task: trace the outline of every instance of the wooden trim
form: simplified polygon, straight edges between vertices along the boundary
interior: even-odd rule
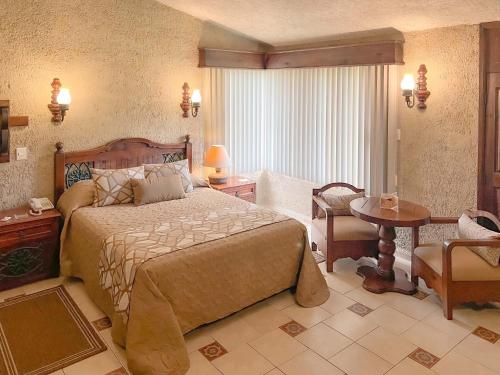
[[[313,195],[316,196],[320,193],[330,189],[340,187],[349,189],[354,192],[357,193],[363,192],[366,190],[359,188],[358,188],[350,184],[341,182],[334,182],[323,186],[320,188],[313,189]]]
[[[403,64],[403,44],[399,41],[388,41],[375,43],[347,45],[319,48],[287,51],[273,52],[267,54],[266,65],[267,69],[286,68],[316,67],[329,66],[351,66],[368,65],[391,64]]]
[[[10,116],[9,118],[9,122],[8,126],[10,127],[27,126],[28,126],[29,122],[29,117],[27,116]]]
[[[403,41],[383,41],[381,42],[345,45],[317,48],[266,52],[251,52],[203,48],[199,48],[199,67],[213,67],[259,69],[299,68],[304,67],[343,66],[377,65],[382,64],[404,64],[403,57]]]
[[[454,224],[458,223],[459,218],[457,217],[431,217],[430,220],[430,224]]]
[[[265,53],[261,52],[255,52],[239,51],[205,48],[199,48],[199,67],[208,67],[231,68],[260,69],[265,69]]]
[[[75,163],[93,162],[95,168],[105,169],[124,168],[128,168],[138,166],[149,163],[163,163],[163,154],[167,153],[183,152],[189,163],[189,168],[192,172],[192,146],[189,135],[187,134],[185,142],[172,144],[163,144],[155,142],[142,138],[130,138],[114,140],[102,146],[93,149],[70,152],[65,152],[61,142],[56,143],[56,151],[54,157],[54,179],[55,195],[54,200],[56,202],[65,190],[65,170],[66,164]]]
[[[486,178],[485,167],[486,158],[485,153],[486,137],[486,101],[487,97],[486,70],[486,37],[485,24],[480,24],[480,47],[479,62],[480,66],[479,79],[479,113],[478,136],[478,149],[477,196],[477,209],[489,209],[486,197],[487,193],[485,189]]]

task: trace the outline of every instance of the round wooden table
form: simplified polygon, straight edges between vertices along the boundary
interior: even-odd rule
[[[425,207],[403,200],[399,200],[399,206],[398,211],[389,209],[384,209],[380,208],[380,198],[376,197],[366,197],[354,200],[350,203],[351,211],[353,215],[365,221],[380,225],[379,234],[379,257],[377,266],[362,266],[358,268],[357,274],[364,277],[363,287],[367,290],[376,293],[393,292],[397,292],[405,294],[412,294],[416,292],[416,287],[408,280],[404,271],[393,267],[395,259],[394,254],[396,249],[395,240],[396,236],[395,227],[418,227],[430,223],[430,213]]]

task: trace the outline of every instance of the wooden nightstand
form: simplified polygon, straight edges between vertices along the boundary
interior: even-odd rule
[[[249,179],[243,177],[235,176],[229,176],[227,183],[218,185],[209,185],[214,189],[250,202],[255,203],[256,201],[256,183]]]
[[[39,216],[28,216],[23,218],[15,219],[15,215],[28,214],[28,208],[18,208],[0,212],[0,219],[9,216],[13,217],[8,222],[0,221],[0,290],[12,288],[46,278],[58,276],[59,270],[59,230],[61,214],[55,209],[45,211]]]

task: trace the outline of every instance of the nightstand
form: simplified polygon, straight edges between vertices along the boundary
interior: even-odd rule
[[[230,176],[225,184],[216,184],[209,185],[214,189],[250,202],[255,203],[256,201],[256,183],[249,179],[243,177],[235,176]]]
[[[18,208],[0,212],[0,219],[9,216],[13,217],[8,221],[0,221],[0,290],[5,290],[46,278],[58,276],[59,270],[59,230],[61,218],[61,214],[55,209],[43,211],[41,216],[32,216],[28,214],[28,208]],[[16,219],[16,215],[29,215]]]

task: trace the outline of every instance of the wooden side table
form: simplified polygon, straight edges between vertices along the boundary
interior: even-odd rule
[[[211,184],[210,186],[214,189],[250,202],[255,204],[256,200],[256,185],[255,181],[242,177],[238,176],[230,176],[225,184]]]
[[[354,200],[350,204],[352,214],[357,217],[363,220],[380,225],[379,234],[380,239],[378,244],[379,256],[377,267],[367,266],[358,267],[357,274],[364,277],[363,287],[367,290],[376,293],[393,292],[397,292],[405,294],[412,294],[416,292],[416,287],[408,280],[404,271],[394,268],[396,245],[394,241],[396,237],[395,227],[418,227],[430,223],[430,212],[424,207],[407,201],[399,200],[399,207],[398,211],[380,208],[380,198],[376,197],[367,197]]]
[[[9,216],[13,218],[8,221],[0,221],[0,290],[5,290],[46,278],[58,276],[59,270],[59,231],[61,215],[56,209],[43,211],[41,216],[32,216],[28,214],[28,207],[0,211],[0,219]],[[29,215],[16,219],[14,215],[25,215]]]

